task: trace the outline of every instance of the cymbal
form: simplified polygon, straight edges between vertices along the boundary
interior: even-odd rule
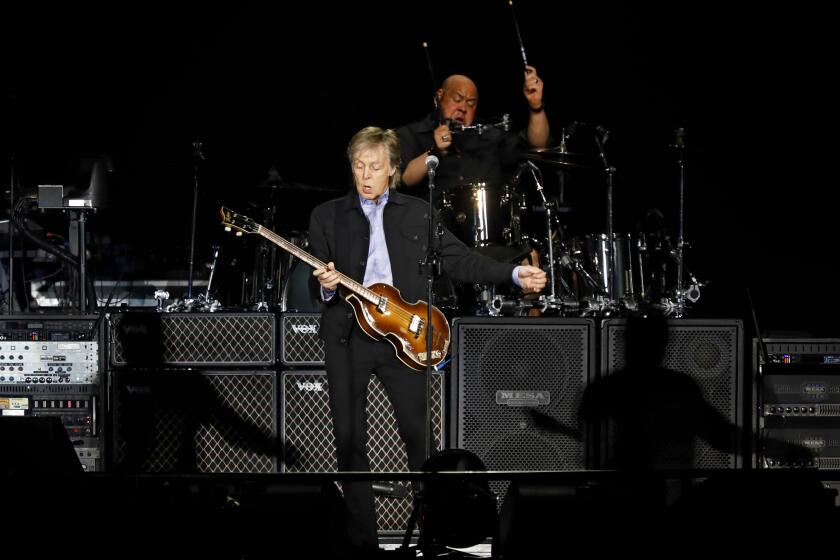
[[[535,162],[563,168],[575,168],[586,169],[591,167],[584,156],[580,154],[562,151],[560,147],[552,148],[537,148],[524,151],[523,154],[525,158]]]

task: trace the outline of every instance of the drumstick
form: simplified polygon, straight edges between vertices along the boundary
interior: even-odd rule
[[[424,41],[422,44],[424,51],[426,59],[428,69],[430,77],[432,82],[433,88],[432,92],[436,92],[438,88],[438,84],[435,78],[433,67],[429,52],[428,43]]]
[[[527,57],[521,35],[512,0],[507,0],[511,8],[511,12],[514,24],[517,37],[519,44],[524,65],[527,67],[528,65]]]

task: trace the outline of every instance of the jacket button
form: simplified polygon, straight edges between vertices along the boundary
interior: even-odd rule
[[[364,267],[366,265],[366,261],[362,260],[360,261],[360,265]]]
[[[340,341],[340,343],[345,344],[347,341],[347,339],[345,338],[341,338]]]
[[[350,313],[347,313],[347,317],[348,319],[352,319],[354,315],[352,312],[348,312]]]
[[[417,235],[415,235],[411,238],[415,241],[417,241],[419,238],[419,236]]]

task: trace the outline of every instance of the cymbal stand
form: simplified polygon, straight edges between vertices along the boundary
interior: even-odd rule
[[[539,180],[536,165],[531,162],[527,162],[538,193],[545,209],[546,223],[546,237],[548,252],[548,269],[550,292],[546,297],[547,302],[551,305],[556,301],[555,282],[555,273],[554,258],[552,236],[552,219],[551,206],[554,204],[549,202],[545,196],[543,186]]]
[[[203,141],[197,140],[192,143],[194,163],[193,178],[193,194],[192,211],[191,228],[187,295],[187,299],[192,300],[195,248],[198,204],[199,198],[199,164],[206,159],[203,149]]]
[[[674,147],[677,151],[677,162],[679,170],[679,226],[676,252],[677,270],[676,307],[674,316],[678,318],[684,316],[686,305],[686,291],[684,285],[684,248],[686,244],[684,236],[685,192],[685,147],[684,140],[685,130],[679,127],[676,131],[676,136]]]
[[[599,156],[602,160],[607,177],[607,242],[605,246],[608,252],[608,266],[609,270],[604,271],[604,276],[607,280],[608,285],[605,286],[608,300],[605,307],[615,309],[619,295],[615,293],[616,289],[616,284],[614,276],[616,270],[615,261],[615,242],[613,229],[614,225],[613,204],[614,178],[616,168],[609,164],[604,147],[609,137],[609,131],[602,126],[595,127],[595,140],[598,148]]]

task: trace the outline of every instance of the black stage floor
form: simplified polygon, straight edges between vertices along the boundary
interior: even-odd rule
[[[583,547],[594,552],[690,553],[718,548],[770,552],[777,546],[802,542],[803,535],[813,535],[807,546],[811,552],[828,548],[838,523],[837,492],[824,471],[736,470],[624,473],[610,471],[450,473],[342,473],[341,479],[422,480],[429,503],[425,511],[424,527],[437,527],[434,539],[457,539],[460,551],[436,547],[425,556],[521,558],[552,557]],[[60,545],[62,557],[97,558],[354,558],[343,540],[343,511],[335,473],[252,475],[145,475],[89,474],[78,476],[8,474],[3,482],[7,527],[20,527],[19,538],[7,539],[9,550],[19,547],[30,557],[43,557],[47,548]],[[509,488],[492,521],[476,530],[476,519],[484,514],[474,498],[489,481],[504,481]],[[396,557],[403,534],[392,532],[380,535],[382,553]]]

